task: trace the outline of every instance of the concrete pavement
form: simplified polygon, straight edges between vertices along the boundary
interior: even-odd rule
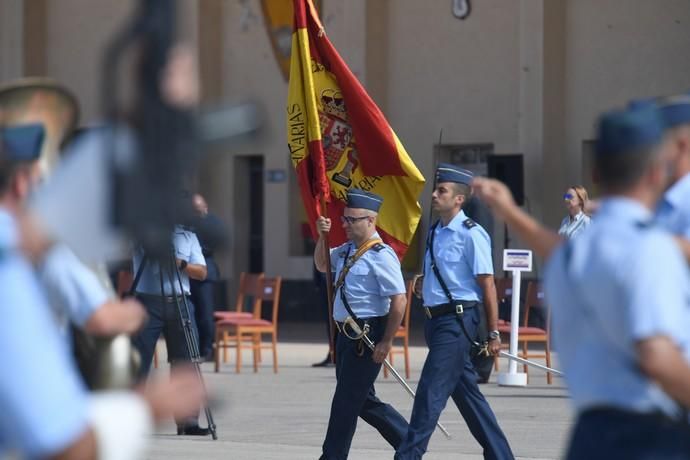
[[[335,381],[334,368],[312,368],[309,364],[322,360],[326,350],[325,344],[291,342],[279,344],[279,374],[272,374],[270,352],[266,351],[258,373],[253,373],[251,366],[251,352],[245,352],[242,373],[236,375],[234,365],[234,350],[230,350],[230,361],[222,366],[221,373],[214,373],[212,364],[203,364],[204,377],[217,403],[213,408],[219,439],[176,436],[173,422],[161,426],[152,441],[148,459],[220,459],[253,460],[261,459],[302,460],[319,458],[325,433]],[[481,386],[510,442],[516,457],[526,459],[553,459],[561,457],[572,422],[572,415],[562,380],[556,378],[553,385],[547,385],[542,371],[530,371],[530,382],[526,388],[497,387],[495,372],[490,383]],[[438,430],[433,436],[425,460],[456,459],[482,459],[481,449],[470,433],[451,400],[441,417],[441,421],[453,436],[449,441]],[[368,425],[362,421],[358,426],[350,455],[351,460],[393,459],[393,449]],[[376,387],[380,399],[392,403],[408,420],[413,401],[392,377],[385,381],[381,372]],[[427,348],[422,346],[411,347],[411,387],[416,387]],[[398,358],[395,365],[403,375],[402,359]],[[501,370],[507,370],[507,360],[501,359]],[[160,347],[161,357],[164,357],[164,347]],[[200,425],[205,426],[203,413]]]

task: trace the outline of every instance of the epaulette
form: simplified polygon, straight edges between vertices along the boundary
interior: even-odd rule
[[[653,220],[650,219],[650,220],[636,222],[636,224],[637,228],[644,229],[648,229],[652,227],[654,223]]]
[[[371,247],[371,249],[377,252],[380,252],[385,247],[384,245],[380,243],[377,243]]]
[[[463,225],[468,229],[470,229],[476,226],[478,224],[471,219],[469,218],[463,222]]]

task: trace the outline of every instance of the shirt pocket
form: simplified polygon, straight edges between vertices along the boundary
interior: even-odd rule
[[[371,271],[370,267],[365,264],[356,264],[351,267],[349,271],[349,275],[355,277],[368,277]]]
[[[441,250],[438,255],[438,259],[445,265],[454,266],[460,263],[463,259],[463,246],[457,245],[458,244],[446,247]]]

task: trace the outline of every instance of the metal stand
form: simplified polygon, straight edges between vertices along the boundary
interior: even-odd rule
[[[510,351],[510,355],[517,356],[518,339],[519,315],[520,288],[521,284],[521,271],[516,270],[512,272],[512,295],[511,318]],[[527,374],[517,371],[517,362],[511,358],[509,365],[509,372],[498,374],[498,384],[502,386],[527,386]]]

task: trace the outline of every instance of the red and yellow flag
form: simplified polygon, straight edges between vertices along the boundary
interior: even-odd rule
[[[294,0],[295,19],[292,40],[287,117],[288,142],[292,161],[297,173],[302,196],[313,235],[317,234],[313,224],[321,211],[319,201],[323,197],[327,200],[327,216],[341,216],[345,205],[348,188],[358,188],[376,193],[384,198],[377,221],[378,231],[385,242],[391,245],[401,259],[406,252],[422,214],[418,199],[424,185],[424,179],[381,112],[327,38],[311,0]],[[330,246],[338,246],[346,241],[345,231],[335,221],[330,234]]]

